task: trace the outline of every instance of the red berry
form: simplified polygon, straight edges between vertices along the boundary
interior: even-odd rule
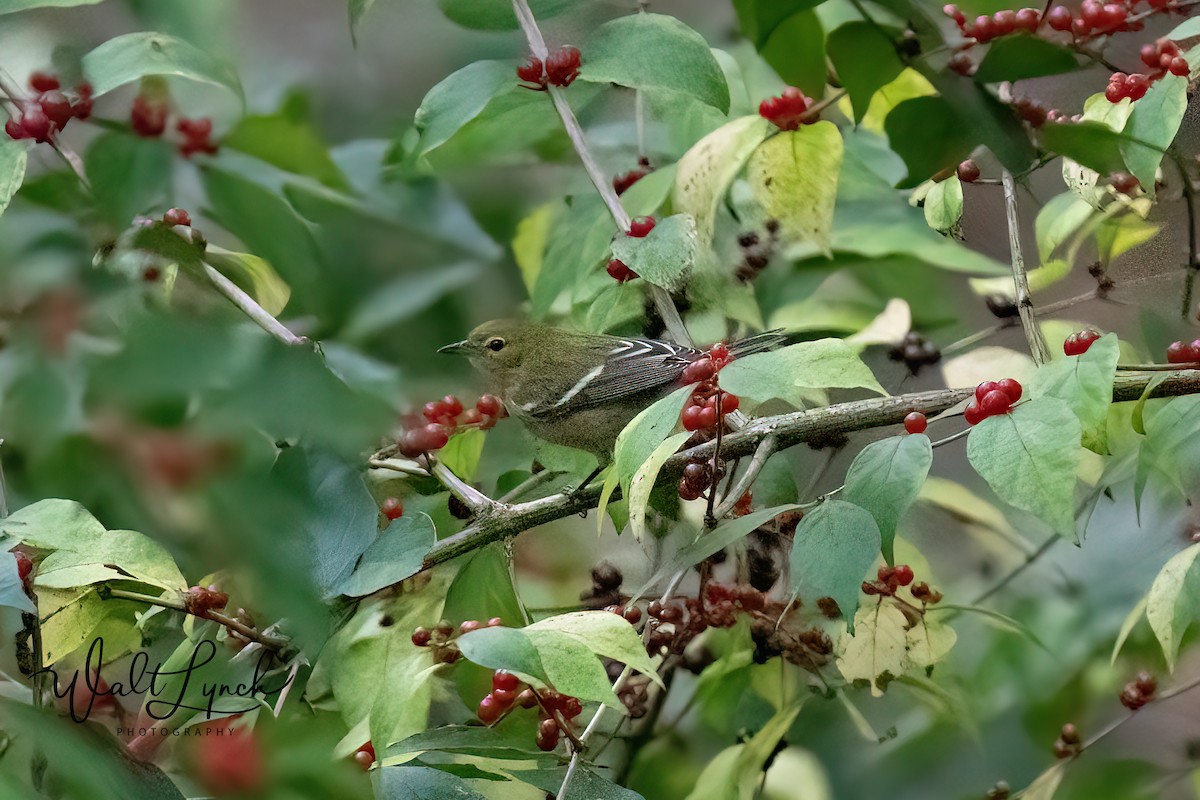
[[[985,15],[981,15],[976,18],[974,25],[971,29],[971,36],[981,43],[985,43],[989,41],[997,35],[997,30],[994,22],[991,17]]]
[[[912,434],[917,434],[924,433],[927,428],[927,418],[923,413],[914,411],[908,414],[904,419],[904,426],[907,433]]]
[[[681,415],[681,420],[684,430],[692,432],[702,429],[701,418],[701,413],[705,410],[702,406],[690,405],[685,407]]]
[[[371,742],[367,742],[356,751],[353,756],[353,761],[367,771],[372,766],[376,759],[376,752]]]
[[[978,406],[973,402],[964,409],[963,416],[968,425],[977,425],[985,416]]]
[[[403,502],[398,498],[394,497],[390,497],[385,499],[381,506],[381,510],[384,516],[389,520],[395,520],[399,518],[403,515]]]
[[[423,446],[426,451],[438,450],[445,446],[449,438],[449,433],[444,425],[436,424],[430,424],[425,426],[417,432],[421,434]]]
[[[460,416],[460,423],[465,426],[476,425],[481,423],[485,418],[475,407],[467,410]],[[492,418],[486,417],[488,419]]]
[[[636,625],[642,619],[642,611],[636,606],[630,606],[625,608],[623,614],[624,619],[632,625]]]
[[[463,404],[456,396],[448,395],[442,399],[442,404],[450,415],[456,417],[463,412]]]
[[[1159,66],[1160,56],[1160,51],[1158,46],[1152,43],[1148,43],[1141,48],[1139,54],[1142,61],[1148,68],[1154,68]]]
[[[9,119],[5,124],[5,131],[8,136],[15,140],[24,139],[29,137],[22,125],[14,119]]]
[[[1109,3],[1102,6],[1097,27],[1105,31],[1114,31],[1120,28],[1125,24],[1127,17],[1127,10],[1122,6],[1115,3]]]
[[[422,414],[427,421],[432,422],[438,422],[447,416],[446,410],[440,402],[431,402],[424,405],[422,410]]]
[[[519,678],[514,674],[505,670],[496,670],[493,675],[492,682],[493,689],[498,690],[515,691],[520,684]]]
[[[1186,363],[1190,360],[1191,352],[1191,347],[1181,341],[1177,341],[1168,346],[1166,353],[1168,363]]]
[[[197,118],[193,119],[185,118],[180,118],[176,124],[176,130],[188,138],[200,140],[206,139],[211,135],[212,129],[212,122],[210,118]]]
[[[986,394],[980,402],[979,407],[983,416],[992,416],[1002,414],[1007,412],[1011,406],[1012,402],[1008,395],[1002,390],[995,390]]]
[[[722,416],[737,410],[740,405],[740,398],[736,395],[726,392],[722,392],[720,402]]]
[[[22,126],[29,137],[40,143],[44,143],[48,141],[54,129],[53,123],[40,107],[31,105],[27,107],[22,118]]]
[[[1016,29],[1016,12],[1010,9],[1004,9],[995,13],[992,18],[992,21],[996,36],[1002,36],[1010,34]]]
[[[621,175],[615,176],[613,180],[613,187],[616,194],[621,195],[649,173],[649,168],[639,167],[639,168],[631,170]]]
[[[1064,341],[1064,351],[1066,355],[1074,356],[1083,354],[1088,350],[1093,342],[1100,338],[1100,333],[1090,329],[1086,329],[1072,334]]]
[[[654,218],[649,216],[635,217],[631,222],[629,230],[627,235],[635,238],[642,238],[648,235],[654,229],[656,222]]]
[[[1148,76],[1141,74],[1131,74],[1125,82],[1125,89],[1131,100],[1137,100],[1142,98],[1145,94],[1149,87],[1150,83]]]
[[[1138,672],[1135,683],[1136,688],[1145,695],[1153,695],[1157,688],[1157,681],[1149,672]]]
[[[1107,100],[1114,104],[1118,103],[1127,96],[1126,89],[1124,83],[1119,83],[1111,82],[1106,88],[1104,95]]]
[[[981,173],[977,164],[971,159],[967,159],[959,164],[957,171],[957,175],[960,181],[967,183],[972,183],[979,179]]]
[[[701,430],[707,430],[715,428],[717,420],[715,409],[708,407],[704,407],[699,411],[698,418]]]
[[[1006,378],[997,383],[997,387],[1007,395],[1011,403],[1015,403],[1019,401],[1023,393],[1023,388],[1019,382],[1011,378]]]
[[[459,628],[462,633],[469,633],[479,629],[482,625],[480,621],[476,620],[466,620],[460,624]]]
[[[953,4],[948,4],[943,7],[943,11],[945,15],[952,18],[961,27],[965,22],[965,16],[957,6]]]
[[[569,86],[578,75],[581,62],[580,51],[572,46],[564,46],[547,56],[545,63],[546,78],[550,84],[563,87]]]
[[[714,361],[722,365],[730,360],[730,354],[728,346],[725,342],[719,342],[712,345],[709,350],[709,355]]]
[[[35,91],[41,93],[60,89],[60,81],[54,76],[42,71],[34,71],[29,78],[29,85]]]
[[[425,627],[417,627],[414,631],[411,637],[412,642],[415,646],[420,647],[428,646],[432,636],[431,632]]]
[[[1072,25],[1072,15],[1069,9],[1061,5],[1057,5],[1052,8],[1047,15],[1047,22],[1050,27],[1057,31],[1069,31]]]
[[[43,93],[37,100],[44,114],[61,129],[72,119],[74,115],[70,102],[64,94],[57,90],[52,90]]]
[[[492,694],[487,694],[480,702],[477,709],[477,716],[482,723],[488,725],[496,721],[500,716],[504,709],[495,699]]]
[[[481,414],[491,416],[495,416],[499,415],[502,405],[499,399],[493,395],[488,394],[480,397],[476,404],[476,410]]]
[[[680,382],[684,384],[691,384],[709,380],[714,376],[716,369],[712,359],[710,358],[701,357],[687,366],[684,370],[681,376]]]
[[[986,381],[977,385],[974,394],[975,399],[978,403],[987,394],[992,391],[1000,388],[999,382],[995,381]]]
[[[235,794],[255,796],[260,794],[265,787],[266,777],[265,759],[257,737],[244,729],[238,729],[231,735],[204,735],[197,744],[197,780],[209,793],[221,796]]]
[[[1097,0],[1084,0],[1080,9],[1080,18],[1089,29],[1100,27],[1103,13],[1103,5]]]
[[[534,88],[538,90],[544,89],[546,84],[543,72],[543,65],[542,60],[531,54],[529,54],[521,65],[517,67],[517,74],[519,79],[535,86],[525,88]]]
[[[1170,73],[1177,76],[1187,76],[1190,71],[1189,64],[1184,57],[1176,56],[1171,59],[1167,69]]]
[[[487,627],[498,627],[502,625],[502,617],[493,617],[488,620],[486,624]]]
[[[1023,8],[1016,12],[1016,25],[1018,29],[1022,29],[1031,32],[1035,32],[1040,22],[1040,13],[1037,9],[1031,8]]]
[[[892,577],[899,586],[906,586],[912,583],[914,576],[912,568],[907,565],[897,565],[894,569]]]
[[[33,563],[29,556],[23,552],[19,551],[14,551],[14,555],[17,563],[18,573],[23,582],[31,574],[33,567]]]
[[[144,281],[151,282],[155,282],[160,278],[161,273],[158,267],[150,266],[145,269],[142,275]]]
[[[564,696],[560,702],[559,707],[561,712],[566,719],[570,720],[582,713],[582,706],[581,702],[578,698],[571,696]]]
[[[185,210],[181,208],[172,208],[163,214],[163,222],[168,225],[173,226],[179,225],[184,226],[190,226],[192,222],[189,213]]]
[[[968,76],[972,74],[973,68],[973,63],[969,55],[963,52],[960,52],[953,55],[948,62],[949,69],[962,76]]]
[[[131,126],[134,132],[140,136],[148,138],[154,138],[162,135],[166,128],[168,109],[165,103],[151,101],[144,96],[140,95],[134,99],[131,111]]]
[[[617,259],[613,259],[608,262],[606,270],[609,276],[620,283],[624,283],[639,277],[638,274],[631,269],[623,262]]]

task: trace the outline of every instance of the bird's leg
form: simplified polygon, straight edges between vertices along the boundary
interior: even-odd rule
[[[573,500],[580,495],[587,486],[604,470],[607,465],[598,464],[581,483],[576,486],[570,486],[564,487],[562,493]],[[587,517],[587,509],[585,508],[580,513],[581,517]]]

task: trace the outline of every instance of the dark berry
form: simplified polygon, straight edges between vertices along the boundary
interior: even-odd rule
[[[414,630],[411,638],[412,642],[415,646],[422,647],[428,646],[432,637],[431,631],[424,627],[419,627]]]
[[[972,159],[967,159],[959,164],[957,171],[957,175],[960,181],[967,183],[972,183],[979,179],[981,173],[977,164]]]
[[[563,46],[556,51],[548,55],[545,62],[546,79],[551,84],[563,87],[569,86],[578,75],[581,62],[580,51],[572,46]]]
[[[907,433],[912,434],[920,434],[925,432],[927,428],[927,421],[926,417],[923,413],[914,411],[908,414],[904,419],[904,426]]]

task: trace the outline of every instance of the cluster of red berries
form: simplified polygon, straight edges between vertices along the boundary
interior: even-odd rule
[[[1104,93],[1106,99],[1113,103],[1117,103],[1126,98],[1135,101],[1140,99],[1145,95],[1149,88],[1151,80],[1147,75],[1135,73],[1129,74],[1118,72],[1112,74]]]
[[[183,597],[185,610],[189,613],[197,616],[204,617],[211,611],[224,609],[230,600],[227,594],[218,590],[217,586],[202,587],[197,585],[189,588]]]
[[[648,158],[644,156],[639,156],[637,167],[613,178],[612,185],[617,195],[620,196],[638,181],[653,171]]]
[[[535,91],[545,91],[548,84],[563,87],[569,86],[578,76],[581,63],[581,55],[579,50],[572,46],[564,46],[549,54],[544,62],[532,54],[516,69],[519,80],[524,81],[523,87]]]
[[[447,620],[442,620],[431,630],[423,626],[416,627],[411,636],[412,645],[419,647],[430,647],[434,650],[434,662],[452,664],[461,658],[461,652],[452,638],[459,634],[464,634],[485,627],[496,627],[502,625],[502,618],[495,617],[483,622],[476,620],[466,620],[456,627]]]
[[[1158,681],[1149,673],[1144,671],[1138,673],[1135,680],[1126,684],[1120,696],[1120,703],[1132,711],[1136,711],[1146,704],[1154,699]]]
[[[1067,723],[1062,726],[1060,735],[1054,743],[1053,748],[1054,755],[1061,760],[1077,756],[1082,750],[1082,741],[1076,726],[1071,723]]]
[[[928,423],[926,416],[922,412],[914,411],[905,416],[903,423],[907,433],[912,434],[920,434],[925,433]]]
[[[539,707],[540,720],[536,740],[537,747],[543,751],[551,751],[557,746],[564,726],[581,714],[583,709],[582,704],[578,698],[551,690],[535,691],[531,686],[521,689],[523,685],[516,675],[505,670],[496,670],[492,679],[492,691],[480,701],[476,713],[480,721],[489,726],[515,707],[526,708]]]
[[[60,81],[54,76],[41,72],[35,72],[30,76],[29,85],[39,95],[31,100],[18,100],[14,98],[21,110],[21,119],[11,118],[6,122],[5,131],[11,139],[31,138],[40,143],[49,142],[55,133],[64,129],[71,119],[87,120],[93,109],[92,86],[88,83],[79,84],[71,98],[61,91]]]
[[[1166,353],[1167,362],[1174,364],[1188,364],[1200,362],[1200,338],[1189,343],[1185,343],[1181,341],[1177,341],[1168,346]]]
[[[140,94],[134,99],[131,109],[130,123],[134,133],[144,138],[157,138],[162,136],[166,130],[170,111],[165,94],[157,92]],[[190,119],[181,117],[176,122],[176,130],[182,137],[179,147],[180,154],[187,158],[199,153],[214,155],[218,152],[218,145],[212,141],[212,121],[208,118],[200,118]]]
[[[1036,31],[1040,22],[1040,12],[1033,8],[1024,8],[1017,11],[1009,9],[1001,10],[990,16],[980,15],[973,22],[969,22],[963,12],[955,4],[946,4],[943,9],[944,13],[955,21],[964,37],[974,40],[978,43],[983,44],[1000,37],[1022,30],[1032,33]]]
[[[695,597],[688,597],[684,599],[666,602],[659,600],[651,601],[647,608],[649,635],[647,639],[647,653],[652,656],[672,654],[682,654],[694,638],[709,627],[709,617],[701,601]]]
[[[1177,76],[1188,76],[1191,67],[1183,56],[1177,43],[1166,37],[1161,37],[1154,42],[1144,45],[1140,51],[1140,60],[1155,74],[1160,77],[1167,72]]]
[[[731,627],[736,623],[738,615],[745,613],[752,614],[765,611],[768,603],[764,594],[750,586],[730,585],[708,582],[704,587],[702,594],[703,601],[702,606],[708,625],[712,627],[724,628]]]
[[[394,497],[387,497],[380,506],[380,511],[387,520],[393,521],[403,516],[404,508],[401,499]]]
[[[424,453],[438,450],[445,446],[455,429],[461,427],[476,427],[486,430],[494,426],[499,418],[507,417],[507,411],[495,395],[482,395],[473,408],[465,409],[463,403],[456,396],[448,395],[440,401],[428,403],[423,407],[421,416],[411,415],[405,420],[405,431],[397,438],[397,445],[401,454],[409,458],[414,458]]]
[[[1020,400],[1023,390],[1021,384],[1011,377],[998,381],[985,381],[976,387],[974,399],[964,410],[964,417],[969,425],[974,425],[988,417],[1008,413],[1012,405]]]
[[[369,770],[376,760],[376,752],[372,742],[368,741],[361,746],[352,756],[352,760],[364,770]]]
[[[877,572],[877,580],[863,582],[861,588],[864,594],[869,595],[894,596],[898,588],[911,585],[915,577],[912,567],[902,564],[894,566],[881,566]]]
[[[935,344],[916,331],[908,331],[903,340],[889,349],[888,356],[891,360],[904,362],[911,374],[916,375],[922,367],[934,364],[941,360],[941,352]]]
[[[813,99],[806,96],[800,89],[793,87],[786,87],[780,95],[764,99],[759,106],[759,114],[782,130],[796,130],[803,124],[811,124],[817,121],[817,117],[807,118],[807,113],[813,106]]]
[[[1047,15],[1047,24],[1054,30],[1062,32],[1070,32],[1077,37],[1084,37],[1126,31],[1140,30],[1145,25],[1139,20],[1129,20],[1130,8],[1119,2],[1102,3],[1097,0],[1085,0],[1080,6],[1078,15],[1073,15],[1067,7],[1060,5],[1053,7]]]
[[[764,238],[752,231],[748,231],[737,236],[737,241],[743,253],[743,258],[735,272],[735,277],[742,282],[747,283],[754,279],[769,263],[771,255],[778,243],[779,221],[775,219],[768,219],[764,226],[768,236]]]
[[[713,345],[707,353],[688,365],[681,374],[680,383],[685,385],[692,384],[696,385],[681,413],[681,422],[684,429],[690,432],[715,432],[718,420],[739,408],[740,400],[737,396],[720,389],[717,383],[717,373],[732,360],[728,347],[723,341]]]
[[[1065,340],[1063,345],[1064,353],[1069,356],[1074,356],[1081,355],[1089,349],[1093,342],[1097,341],[1102,336],[1099,332],[1092,329],[1086,329],[1070,334]]]

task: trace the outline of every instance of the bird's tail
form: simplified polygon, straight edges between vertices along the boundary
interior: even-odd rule
[[[769,351],[781,348],[789,343],[788,337],[782,329],[776,329],[729,343],[729,354],[735,358]]]

